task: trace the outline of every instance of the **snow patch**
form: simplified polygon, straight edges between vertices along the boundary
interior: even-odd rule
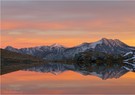
[[[102,44],[102,41],[99,41],[91,43],[90,47],[91,45],[91,48],[95,48],[98,44]]]
[[[125,56],[126,56],[130,54],[133,54],[133,52],[129,52],[124,55]]]

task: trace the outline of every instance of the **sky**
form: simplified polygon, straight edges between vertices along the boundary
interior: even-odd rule
[[[20,1],[14,0],[3,0],[1,4],[1,29],[0,27],[1,33],[1,47],[3,48],[7,46],[12,46],[17,48],[28,47],[38,46],[45,45],[50,45],[56,43],[58,43],[68,47],[78,45],[84,42],[92,42],[102,39],[100,38],[119,39],[127,44],[131,46],[135,46],[135,11],[134,13],[135,7],[135,2],[133,1],[121,1],[123,0],[115,1],[110,1],[112,0],[106,1],[97,0],[95,1],[75,1],[77,0],[71,1],[55,1],[33,0],[35,1],[29,0],[18,0]]]

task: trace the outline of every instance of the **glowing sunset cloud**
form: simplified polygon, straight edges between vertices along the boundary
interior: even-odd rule
[[[135,7],[135,2],[133,1],[30,1],[24,0],[26,1],[19,0],[21,1],[2,1],[2,15],[1,32],[2,30],[1,37],[1,47],[3,48],[9,45],[19,48],[24,47],[29,47],[43,45],[49,45],[55,43],[64,44],[62,45],[69,46],[67,47],[72,46],[80,44],[84,42],[91,42],[96,41],[104,37],[109,38],[116,39],[116,38],[121,40],[129,45],[134,46],[135,44],[135,11],[134,13]]]

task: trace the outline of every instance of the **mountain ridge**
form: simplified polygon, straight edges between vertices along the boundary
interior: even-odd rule
[[[40,47],[49,46],[47,47],[52,46],[59,45],[59,46],[67,48],[71,48],[82,45],[83,44],[89,44],[97,42],[103,40],[111,40],[123,42],[118,39],[112,39],[104,38],[100,38],[102,39],[92,42],[84,42],[78,45],[73,46],[69,47],[67,47],[63,45],[58,43],[54,43],[50,45],[46,45],[34,46],[30,47],[16,48],[17,49],[31,48],[35,48],[38,47],[36,48]],[[4,48],[10,47],[15,48],[12,46],[7,46]],[[135,46],[131,46],[131,47],[135,47]],[[125,43],[124,42],[124,44],[125,44]],[[126,43],[126,45],[127,45],[127,44]],[[128,46],[129,46],[129,45],[128,44]]]
[[[128,45],[124,43],[118,39],[111,39],[105,38],[101,38],[100,40],[93,42],[84,42],[78,45],[73,46],[71,47],[67,47],[58,43],[54,43],[50,45],[43,45],[39,46],[27,47],[20,48],[16,48],[14,49],[19,49],[30,48],[34,48],[47,47],[58,47],[71,48],[80,46],[86,44],[90,44],[101,41],[105,41],[110,40],[115,41],[119,42],[117,41],[121,42],[126,45],[128,46],[130,45]],[[13,46],[12,46],[7,46],[3,49],[9,48],[7,47],[14,48]],[[131,47],[135,47],[135,46],[130,46]]]
[[[129,46],[123,42],[118,39],[111,39],[103,38],[95,42],[87,43],[86,42],[76,46],[68,48],[56,43],[52,45],[48,46],[39,46],[27,48],[22,48],[18,49],[10,46],[8,46],[4,49],[16,52],[25,54],[29,54],[31,55],[40,57],[44,59],[53,60],[70,59],[71,59],[77,54],[81,52],[83,52],[87,50],[91,50],[95,51],[104,52],[110,54],[124,54],[133,50],[135,50],[135,47]]]

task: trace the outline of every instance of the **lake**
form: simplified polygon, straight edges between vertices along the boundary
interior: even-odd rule
[[[26,95],[24,94],[59,94],[90,94],[135,94],[135,89],[134,91],[135,85],[135,73],[123,68],[124,67],[116,68],[108,68],[111,70],[106,69],[98,68],[98,70],[96,69],[92,69],[96,71],[89,71],[77,69],[73,65],[69,65],[60,63],[51,63],[47,65],[46,64],[41,66],[33,67],[22,70],[17,71],[2,75],[1,76],[1,90],[2,94],[17,94],[21,95],[20,94]],[[104,72],[102,69],[104,69]]]

